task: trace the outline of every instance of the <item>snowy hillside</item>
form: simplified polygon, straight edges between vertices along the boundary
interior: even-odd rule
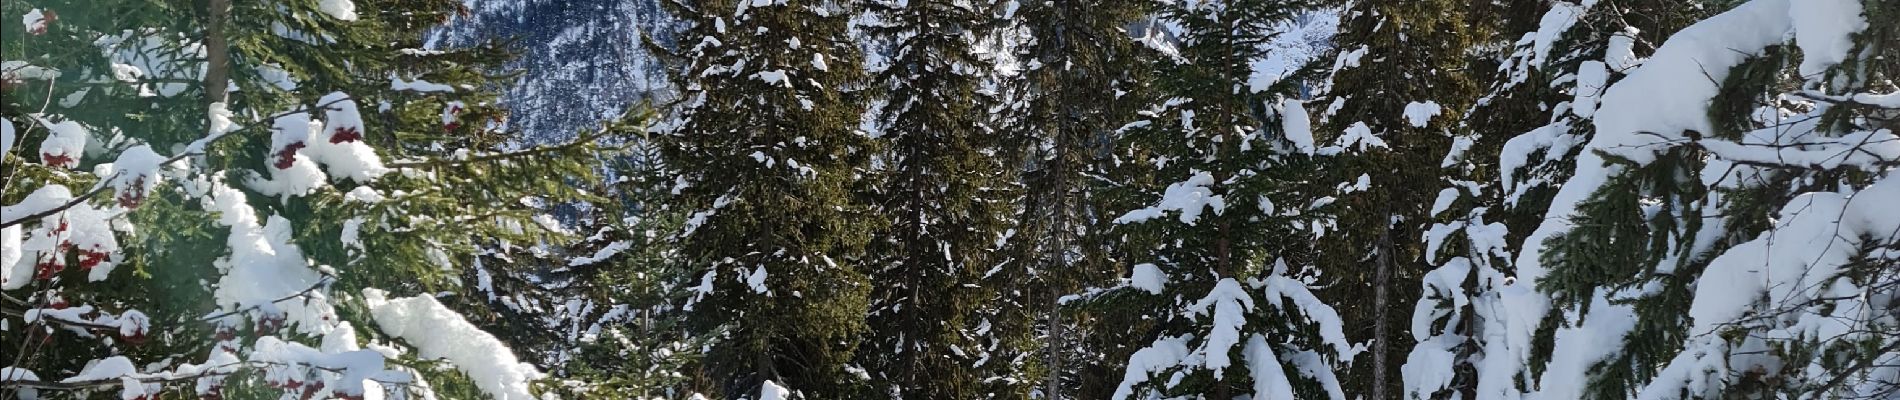
[[[509,124],[542,142],[571,138],[582,130],[597,128],[602,121],[619,116],[621,112],[658,92],[667,91],[661,65],[644,48],[642,35],[649,35],[662,44],[671,44],[669,19],[656,0],[466,0],[467,14],[455,17],[444,27],[429,34],[428,45],[434,48],[455,48],[486,40],[507,41],[520,55],[497,72],[520,72],[513,80],[499,83],[505,88],[502,103],[514,111]]]

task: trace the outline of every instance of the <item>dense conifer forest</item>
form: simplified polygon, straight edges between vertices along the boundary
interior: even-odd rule
[[[1491,400],[1900,399],[1900,179],[1900,1],[1874,0],[0,0],[0,399],[541,399]]]

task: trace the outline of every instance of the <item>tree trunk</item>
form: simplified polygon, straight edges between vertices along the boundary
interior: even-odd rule
[[[1375,277],[1373,282],[1375,294],[1374,303],[1374,318],[1372,356],[1372,385],[1370,393],[1372,399],[1387,399],[1387,376],[1388,364],[1387,355],[1389,347],[1388,333],[1389,289],[1393,266],[1393,246],[1390,229],[1386,227],[1382,231],[1377,248]]]
[[[1048,351],[1049,371],[1046,377],[1046,386],[1044,399],[1055,400],[1060,400],[1061,375],[1063,370],[1063,359],[1060,349],[1062,345],[1062,339],[1066,334],[1061,318],[1060,305],[1058,301],[1052,299],[1046,315],[1050,325],[1049,338],[1046,342]]]
[[[208,0],[206,12],[206,27],[204,42],[207,53],[207,65],[203,79],[203,87],[206,105],[226,101],[231,66],[228,41],[226,35],[225,28],[231,6],[231,0]]]

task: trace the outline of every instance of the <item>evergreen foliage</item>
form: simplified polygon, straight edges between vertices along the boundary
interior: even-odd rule
[[[1508,0],[949,1],[674,0],[665,11],[556,27],[562,43],[625,44],[597,33],[644,31],[645,61],[595,70],[535,71],[530,92],[599,72],[665,64],[671,89],[588,132],[547,132],[512,117],[544,112],[547,121],[604,117],[596,105],[636,93],[586,94],[567,111],[497,100],[519,65],[598,65],[590,57],[511,63],[515,48],[437,29],[507,9],[646,11],[659,4],[541,5],[433,0],[0,1],[0,349],[0,398],[675,399],[1890,399],[1900,395],[1899,183],[1889,176],[1900,161],[1900,5],[1880,0]]]
[[[1018,72],[1001,86],[1005,104],[999,129],[1004,132],[1002,157],[1015,162],[1019,206],[993,273],[986,273],[986,282],[1000,294],[985,311],[1002,346],[992,353],[994,358],[1024,363],[1023,374],[1004,378],[1034,388],[1031,395],[1047,398],[1100,398],[1109,394],[1120,359],[1103,353],[1133,350],[1123,341],[1090,342],[1116,335],[1114,331],[1088,336],[1096,317],[1110,318],[1118,315],[1076,314],[1058,304],[1057,298],[1109,280],[1115,275],[1108,238],[1104,233],[1100,175],[1116,129],[1133,120],[1141,97],[1147,53],[1128,40],[1126,28],[1144,16],[1151,6],[1148,2],[1120,0],[1056,0],[1018,3],[1009,27],[999,34],[1009,44]]]
[[[1349,336],[1370,343],[1369,355],[1352,365],[1348,380],[1374,398],[1397,398],[1399,359],[1415,338],[1399,326],[1412,301],[1421,295],[1411,282],[1420,281],[1428,267],[1434,203],[1446,185],[1458,184],[1441,173],[1452,153],[1467,151],[1472,142],[1452,138],[1467,110],[1478,100],[1479,82],[1466,50],[1487,40],[1486,15],[1474,12],[1475,3],[1447,1],[1359,1],[1347,7],[1334,45],[1338,52],[1327,93],[1312,104],[1325,104],[1319,129],[1338,139],[1323,162],[1318,185],[1313,191],[1326,194],[1329,201],[1314,210],[1330,218],[1315,232],[1319,254],[1353,255],[1318,258],[1320,268],[1331,277],[1327,297],[1356,329]]]
[[[997,296],[984,279],[994,264],[995,249],[1007,226],[1010,164],[1000,157],[1002,136],[989,113],[1001,105],[994,87],[986,88],[995,61],[977,51],[1001,24],[997,3],[924,0],[864,3],[873,21],[860,28],[873,39],[889,43],[886,65],[874,77],[874,86],[884,94],[874,118],[882,144],[881,165],[868,194],[880,215],[890,216],[890,225],[877,233],[862,261],[872,281],[881,283],[872,290],[868,321],[872,338],[859,348],[860,365],[871,377],[872,391],[889,398],[975,399],[988,394],[1010,396],[1009,392],[989,393],[985,372],[1012,373],[1011,360],[993,358],[1005,339],[983,337],[994,325],[981,313],[982,302]]]
[[[867,331],[866,321],[872,286],[862,261],[870,233],[880,225],[864,217],[875,210],[852,194],[878,144],[858,127],[864,108],[859,92],[865,84],[859,51],[847,35],[852,9],[838,3],[813,1],[708,1],[673,4],[673,12],[693,25],[678,36],[676,80],[684,86],[678,118],[653,136],[676,177],[674,203],[693,211],[676,237],[680,260],[698,281],[685,306],[692,331],[716,337],[706,360],[718,392],[734,398],[757,394],[768,380],[813,398],[849,398],[864,385],[845,369]]]
[[[1141,199],[1136,207],[1111,221],[1119,225],[1111,231],[1126,242],[1128,260],[1136,262],[1126,283],[1099,294],[1102,310],[1140,310],[1145,319],[1135,332],[1155,343],[1130,355],[1124,380],[1110,398],[1177,397],[1230,398],[1250,394],[1256,398],[1346,398],[1331,370],[1350,361],[1357,350],[1344,342],[1336,313],[1316,300],[1281,257],[1303,239],[1273,204],[1284,202],[1291,172],[1280,170],[1299,153],[1284,139],[1280,117],[1267,115],[1273,94],[1253,92],[1251,63],[1275,34],[1274,27],[1311,6],[1275,0],[1168,4],[1160,9],[1164,21],[1179,27],[1174,57],[1160,64],[1153,88],[1164,100],[1121,129],[1116,163],[1116,189],[1135,192],[1116,196]]]
[[[37,372],[44,382],[6,385],[5,398],[32,392],[54,397],[110,396],[153,398],[159,391],[214,398],[416,396],[503,397],[539,372],[524,364],[503,378],[451,367],[431,345],[390,326],[413,322],[375,316],[369,293],[472,295],[459,276],[491,239],[524,242],[562,239],[565,233],[534,222],[541,211],[521,204],[527,198],[556,202],[599,200],[591,193],[544,176],[597,179],[584,159],[609,152],[590,137],[524,149],[502,125],[507,113],[494,105],[490,70],[509,55],[493,45],[446,51],[422,50],[421,33],[457,13],[458,3],[442,1],[143,2],[6,1],[5,8],[14,22],[0,42],[6,60],[4,112],[10,149],[3,163],[7,261],[5,278],[8,367]],[[126,360],[141,366],[137,371],[113,371],[107,366]],[[457,356],[497,350],[472,343]],[[452,310],[438,320],[467,325]],[[487,355],[513,361],[507,347]],[[58,380],[89,369],[92,378]],[[360,350],[374,344],[391,352]]]

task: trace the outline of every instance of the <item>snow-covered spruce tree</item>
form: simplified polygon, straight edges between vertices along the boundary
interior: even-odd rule
[[[994,69],[992,55],[979,54],[981,44],[1001,25],[996,2],[983,1],[918,0],[862,3],[869,17],[860,29],[889,46],[884,67],[875,73],[874,84],[884,95],[874,118],[882,143],[881,168],[869,178],[878,183],[866,186],[879,214],[891,220],[869,245],[863,264],[874,283],[868,320],[871,337],[858,350],[859,367],[868,372],[875,397],[926,399],[977,399],[987,394],[984,371],[1008,371],[985,364],[1009,362],[991,355],[1006,343],[984,337],[991,326],[981,311],[981,303],[996,297],[983,276],[993,265],[996,244],[1004,233],[1012,204],[1008,170],[1017,166],[998,156],[1002,133],[993,126],[991,112],[1000,104],[995,89],[982,87]]]
[[[689,323],[696,331],[717,336],[705,358],[717,392],[734,399],[786,387],[814,399],[852,398],[863,383],[846,369],[867,329],[865,322],[871,285],[858,263],[870,233],[881,220],[852,192],[875,149],[873,139],[858,129],[864,106],[856,97],[864,79],[858,47],[848,37],[848,5],[829,1],[709,1],[671,4],[672,11],[693,25],[678,36],[679,48],[669,50],[677,63],[674,78],[682,87],[679,119],[655,134],[667,165],[676,169],[675,204],[693,211],[676,237],[679,255],[693,275],[694,295],[686,301]]]
[[[589,202],[555,203],[536,201],[531,205],[554,218],[546,220],[573,234],[551,240],[522,243],[501,239],[489,241],[480,251],[480,258],[460,274],[478,290],[463,299],[476,306],[467,307],[469,318],[493,321],[495,335],[538,365],[546,366],[549,378],[538,390],[566,399],[679,398],[691,393],[686,372],[692,369],[702,339],[685,333],[678,304],[686,292],[680,283],[688,279],[665,236],[679,229],[686,213],[667,205],[674,179],[659,161],[657,146],[635,139],[646,132],[652,119],[644,107],[636,107],[621,118],[608,122],[602,131],[582,133],[616,144],[627,151],[599,153],[595,160],[603,178],[592,182],[572,182],[604,197]]]
[[[1894,5],[1877,2],[1838,1],[1798,2],[1767,0],[1746,2],[1675,33],[1638,67],[1604,93],[1594,119],[1595,135],[1578,159],[1574,175],[1552,200],[1549,219],[1530,236],[1518,263],[1521,275],[1533,277],[1555,313],[1583,321],[1551,333],[1551,362],[1539,382],[1547,395],[1600,398],[1715,398],[1719,397],[1886,398],[1894,395],[1896,334],[1890,300],[1895,296],[1891,252],[1900,223],[1884,208],[1898,193],[1888,174],[1899,153],[1885,143],[1893,142],[1894,84]]]
[[[1433,268],[1422,275],[1421,290],[1407,331],[1416,342],[1400,368],[1403,399],[1475,399],[1479,379],[1477,362],[1482,361],[1484,325],[1497,305],[1485,290],[1491,281],[1504,279],[1509,257],[1508,226],[1497,220],[1503,203],[1497,189],[1498,155],[1503,143],[1514,134],[1546,123],[1549,106],[1563,95],[1547,88],[1549,80],[1540,74],[1537,78],[1514,81],[1510,78],[1546,68],[1506,68],[1489,76],[1487,93],[1452,127],[1453,140],[1440,163],[1441,188],[1426,215],[1433,220],[1423,237],[1425,262]],[[1500,69],[1484,66],[1519,62],[1532,45],[1521,42],[1513,43],[1514,33],[1533,29],[1544,6],[1541,2],[1514,2],[1489,11],[1474,7],[1472,12],[1503,16],[1496,24],[1503,33],[1472,44],[1475,49],[1500,49],[1474,52],[1471,68],[1480,71]],[[1526,25],[1534,26],[1513,32],[1512,28]]]
[[[1589,122],[1604,87],[1622,77],[1640,58],[1635,55],[1692,20],[1700,5],[1682,1],[1637,1],[1602,7],[1564,2],[1529,2],[1508,4],[1490,44],[1478,43],[1477,49],[1488,49],[1476,56],[1477,70],[1492,71],[1486,93],[1465,115],[1442,165],[1446,180],[1430,212],[1435,221],[1425,236],[1427,261],[1435,268],[1423,276],[1423,292],[1412,317],[1411,334],[1418,341],[1401,369],[1406,398],[1490,398],[1519,395],[1529,387],[1517,377],[1525,371],[1541,372],[1549,352],[1530,358],[1529,346],[1533,326],[1510,328],[1498,324],[1510,309],[1525,303],[1505,301],[1506,293],[1496,290],[1509,282],[1511,261],[1526,234],[1540,223],[1549,198],[1568,176],[1581,142],[1590,136]]]
[[[551,233],[533,221],[534,210],[516,205],[530,195],[551,201],[586,199],[586,194],[544,176],[590,177],[581,155],[596,151],[590,141],[511,150],[512,135],[491,128],[503,114],[492,106],[483,69],[502,59],[492,46],[442,52],[420,49],[420,34],[458,9],[454,1],[322,1],[169,3],[137,1],[9,1],[3,9],[23,26],[0,39],[4,106],[0,121],[5,144],[0,276],[0,309],[6,310],[1,398],[112,396],[152,399],[171,392],[193,398],[446,396],[460,398],[527,399],[540,371],[517,360],[508,347],[431,296],[393,297],[394,293],[466,293],[456,277],[481,237],[529,241]]]
[[[1311,192],[1317,198],[1307,204],[1324,219],[1309,226],[1317,240],[1317,262],[1329,288],[1323,293],[1355,329],[1348,336],[1369,343],[1371,352],[1355,362],[1346,380],[1367,398],[1397,398],[1401,360],[1413,341],[1402,324],[1419,295],[1417,281],[1426,270],[1424,237],[1431,220],[1429,206],[1446,182],[1438,171],[1454,142],[1451,133],[1464,112],[1477,99],[1479,87],[1471,70],[1470,49],[1486,35],[1483,24],[1469,23],[1471,4],[1450,0],[1402,1],[1353,1],[1342,18],[1328,92],[1316,101],[1323,140],[1332,141],[1318,149],[1321,164]]]
[[[1338,315],[1316,297],[1279,256],[1293,242],[1307,243],[1272,206],[1278,190],[1287,187],[1288,172],[1279,170],[1282,156],[1298,152],[1281,139],[1279,118],[1263,118],[1250,83],[1252,63],[1279,23],[1288,20],[1305,5],[1280,1],[1174,2],[1161,7],[1163,22],[1178,26],[1178,58],[1163,61],[1154,85],[1165,100],[1140,114],[1146,118],[1125,126],[1115,157],[1126,169],[1153,169],[1152,173],[1117,174],[1118,188],[1146,194],[1145,206],[1118,215],[1114,232],[1125,239],[1131,261],[1137,261],[1124,284],[1081,297],[1092,306],[1145,318],[1126,327],[1148,345],[1128,356],[1123,379],[1110,399],[1133,399],[1157,397],[1286,399],[1299,398],[1346,399],[1333,370],[1349,362],[1357,350],[1346,342]]]
[[[1140,106],[1132,102],[1144,71],[1139,50],[1123,28],[1145,15],[1151,2],[1120,0],[1056,0],[1020,3],[1003,35],[1007,43],[1020,43],[1014,50],[1020,70],[1004,87],[1005,104],[1001,126],[1009,145],[1001,155],[1019,163],[1020,205],[993,274],[987,273],[986,284],[998,290],[986,314],[992,323],[992,336],[1003,341],[992,357],[1023,366],[1024,375],[1000,377],[999,383],[1038,386],[1031,392],[1046,398],[1102,398],[1112,390],[1121,361],[1103,359],[1084,349],[1084,315],[1067,315],[1056,299],[1113,278],[1100,228],[1105,219],[1101,218],[1098,176],[1114,130],[1132,120]]]

